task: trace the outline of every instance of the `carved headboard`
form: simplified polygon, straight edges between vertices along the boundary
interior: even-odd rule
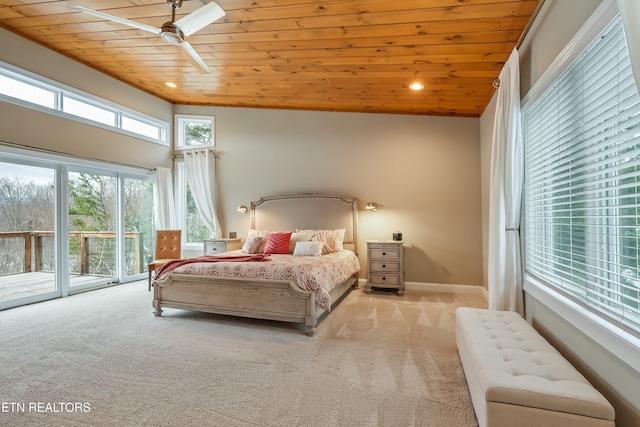
[[[306,229],[336,229],[345,228],[344,248],[357,253],[357,221],[358,217],[357,198],[338,193],[292,193],[263,197],[256,201],[251,202],[251,228],[270,231],[283,230]]]

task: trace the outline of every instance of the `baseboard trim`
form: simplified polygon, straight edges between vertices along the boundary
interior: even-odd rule
[[[405,282],[405,290],[416,290],[436,292],[461,293],[482,294],[484,288],[483,286],[475,285],[451,284],[432,283],[422,282]]]
[[[446,284],[422,282],[411,282],[407,281],[405,284],[405,290],[409,291],[413,290],[418,291],[441,292],[452,293],[461,293],[482,294],[488,300],[488,294],[486,290],[483,286],[475,285],[451,284]],[[364,288],[367,283],[367,278],[360,278],[358,282],[359,287]]]

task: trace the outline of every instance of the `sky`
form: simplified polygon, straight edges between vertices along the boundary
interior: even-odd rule
[[[17,178],[25,182],[33,182],[39,184],[53,184],[55,171],[52,169],[14,164],[10,163],[0,162],[0,177]]]

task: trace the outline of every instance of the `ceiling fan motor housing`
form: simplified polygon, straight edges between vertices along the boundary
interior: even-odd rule
[[[161,28],[161,38],[170,44],[174,45],[178,45],[182,44],[184,40],[183,36],[182,31],[178,28],[170,21],[164,23]]]

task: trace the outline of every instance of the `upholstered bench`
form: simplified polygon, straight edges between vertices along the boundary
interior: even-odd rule
[[[537,427],[541,426],[614,427],[615,412],[610,403],[553,347],[524,319],[518,313],[461,307],[456,310],[456,341],[476,414],[480,427],[495,426]]]

